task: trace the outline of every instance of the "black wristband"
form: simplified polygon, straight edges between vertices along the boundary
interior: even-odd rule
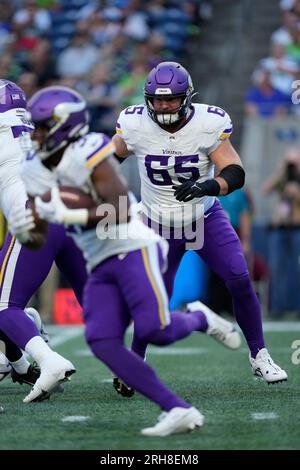
[[[125,158],[119,157],[115,152],[113,154],[117,161],[121,164],[127,159]]]
[[[242,188],[245,182],[245,172],[243,168],[239,165],[235,164],[230,164],[223,169],[218,176],[222,177],[226,182],[228,186],[228,190],[227,194],[228,194],[234,191],[234,190]]]
[[[220,184],[214,179],[209,179],[211,180],[207,180],[201,183],[196,183],[197,187],[202,190],[203,190],[203,195],[214,196],[218,196],[220,192]]]

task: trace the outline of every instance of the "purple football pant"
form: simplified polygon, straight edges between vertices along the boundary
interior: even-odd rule
[[[22,349],[32,337],[40,335],[34,324],[23,311],[30,299],[48,275],[53,262],[57,263],[58,268],[72,287],[79,302],[82,303],[83,288],[86,281],[86,272],[85,263],[82,255],[72,239],[67,235],[63,226],[49,224],[47,240],[41,249],[34,251],[20,245],[16,239],[9,234],[0,253],[1,270],[0,275],[0,328],[7,336],[13,342]]]
[[[167,411],[176,406],[189,407],[190,405],[172,392],[161,382],[152,368],[147,364],[134,352],[128,350],[124,344],[124,334],[130,322],[134,321],[135,333],[143,342],[159,345],[166,345],[187,336],[193,331],[207,328],[203,321],[203,314],[195,312],[186,315],[180,312],[172,312],[171,319],[168,307],[169,300],[165,289],[161,272],[162,259],[160,250],[155,243],[151,246],[122,255],[111,257],[95,268],[89,277],[84,290],[84,312],[86,327],[86,339],[96,357],[102,361],[119,377],[128,385],[159,405],[163,409]]]
[[[250,279],[246,261],[240,241],[229,220],[217,199],[213,206],[206,213],[204,219],[204,243],[201,249],[195,251],[219,277],[223,279],[232,297],[235,317],[247,341],[252,356],[255,357],[258,351],[265,346],[263,335],[260,304],[255,293]],[[181,260],[185,252],[185,243],[192,241],[185,238],[175,239],[171,236],[169,240],[168,269],[164,277],[168,294],[171,296],[175,276]],[[148,220],[148,224],[155,230],[155,224]]]

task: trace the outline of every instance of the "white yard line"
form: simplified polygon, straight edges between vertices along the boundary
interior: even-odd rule
[[[52,347],[56,347],[70,340],[80,336],[83,335],[83,327],[79,326],[75,326],[61,327],[55,326],[55,329],[51,324],[51,328],[47,328],[45,329],[49,332],[50,338],[50,346]]]
[[[205,354],[209,353],[207,348],[195,347],[173,347],[167,346],[165,347],[155,347],[157,348],[149,347],[147,350],[147,354],[154,355],[172,355],[170,356],[177,355],[194,355]]]
[[[77,349],[74,351],[74,355],[78,357],[92,357],[93,355],[93,354],[90,349],[86,348],[82,348],[84,349]]]
[[[278,414],[273,412],[257,412],[251,414],[251,418],[254,420],[267,420],[278,419]]]
[[[72,422],[70,423],[78,422],[82,422],[86,421],[91,417],[87,416],[83,416],[77,415],[79,416],[73,415],[75,416],[66,416],[60,420],[63,422]]]
[[[274,321],[263,321],[263,330],[267,332],[300,332],[300,321],[278,321],[280,322]]]
[[[178,355],[191,355],[208,354],[208,348],[194,347],[169,347],[171,346],[163,347],[154,347],[150,346],[147,350],[147,355],[171,355],[169,356]],[[92,352],[89,349],[85,348],[83,349],[79,349],[74,352],[74,355],[80,357],[89,357],[93,356]]]

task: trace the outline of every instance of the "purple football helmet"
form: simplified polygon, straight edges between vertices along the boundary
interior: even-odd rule
[[[48,132],[42,146],[39,150],[39,156],[42,161],[49,157],[72,141],[88,132],[88,122],[89,118],[86,103],[80,94],[69,88],[61,86],[49,86],[35,93],[28,102],[27,108],[36,127],[42,126],[48,130]]]
[[[2,113],[10,110],[16,108],[26,109],[26,99],[24,91],[18,86],[14,83],[8,80],[0,79],[0,112]]]
[[[187,113],[190,107],[194,91],[191,78],[187,70],[178,63],[174,62],[162,62],[152,69],[148,75],[145,86],[144,93],[149,116],[157,123],[165,125],[170,125],[182,119]],[[180,107],[173,111],[161,112],[155,112],[153,104],[153,100],[155,97],[172,98],[182,97],[182,102]]]

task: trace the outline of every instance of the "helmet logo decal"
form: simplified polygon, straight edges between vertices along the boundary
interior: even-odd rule
[[[157,88],[155,91],[155,95],[163,95],[170,94],[171,96],[172,92],[170,88]]]

